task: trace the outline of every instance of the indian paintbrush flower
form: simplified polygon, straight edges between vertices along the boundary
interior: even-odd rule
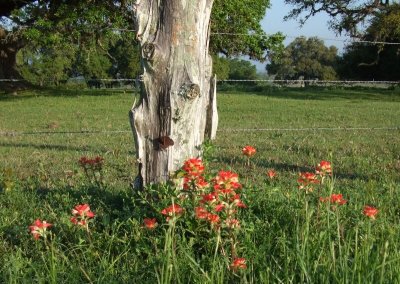
[[[376,215],[378,214],[379,210],[377,208],[370,206],[365,206],[363,210],[363,214],[368,217],[374,220],[376,219]]]
[[[157,223],[156,218],[144,218],[143,223],[144,223],[144,227],[151,230],[155,228],[157,225]]]
[[[35,240],[37,240],[41,237],[46,238],[47,236],[47,228],[51,227],[52,225],[51,223],[47,223],[47,221],[41,221],[40,219],[36,219],[30,227],[29,225],[29,228],[30,232]]]

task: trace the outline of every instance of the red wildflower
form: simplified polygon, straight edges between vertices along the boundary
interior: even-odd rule
[[[79,205],[76,205],[74,209],[72,209],[72,213],[74,216],[78,216],[83,218],[87,217],[88,218],[92,218],[96,215],[91,211],[90,210],[90,206],[87,204],[83,204]]]
[[[331,162],[323,160],[317,165],[316,170],[316,174],[321,176],[330,175],[332,174]]]
[[[320,201],[323,202],[330,202],[332,204],[343,205],[347,203],[347,200],[343,199],[343,195],[341,194],[333,194],[329,197],[323,198],[321,196]]]
[[[204,166],[202,160],[198,158],[191,158],[184,162],[183,168],[182,169],[190,176],[200,176],[204,171]]]
[[[184,177],[183,182],[183,188],[186,190],[195,189],[202,190],[208,187],[209,185],[209,183],[201,176],[190,176],[188,177]]]
[[[182,214],[183,212],[183,208],[178,204],[173,204],[168,207],[162,210],[161,213],[162,214],[168,217],[167,220],[168,221],[170,217]]]
[[[246,263],[246,259],[244,258],[237,258],[235,259],[234,259],[231,265],[231,266],[234,270],[239,269],[246,269],[247,267]]]
[[[70,220],[73,224],[78,225],[85,227],[87,231],[88,229],[88,220],[94,217],[96,215],[90,210],[90,206],[87,204],[79,204],[81,205],[76,205],[72,211],[73,217],[70,218]]]
[[[197,218],[202,219],[207,219],[208,217],[209,212],[204,208],[202,207],[195,207],[195,214]]]
[[[273,179],[276,178],[277,172],[275,170],[271,169],[269,170],[268,170],[266,174],[269,178],[269,179]]]
[[[207,219],[210,223],[215,224],[219,223],[220,219],[220,217],[219,216],[215,214],[209,213],[207,217]]]
[[[318,181],[316,174],[308,172],[303,172],[305,173],[300,173],[300,176],[298,180],[297,181],[299,184],[299,189],[303,189],[304,188],[308,191],[312,191],[313,189],[313,188],[309,186],[312,184],[317,184],[319,183],[319,179]]]
[[[244,155],[248,157],[251,157],[252,156],[256,153],[256,149],[253,147],[248,145],[246,146],[242,149],[243,156]]]
[[[223,210],[225,207],[225,205],[221,203],[219,204],[217,204],[214,209],[216,211],[214,212],[219,212]]]
[[[208,194],[202,195],[202,198],[201,203],[214,203],[217,199],[217,195],[214,193],[210,193]]]
[[[220,171],[215,179],[213,180],[214,184],[214,189],[217,190],[221,191],[224,193],[230,193],[232,190],[241,188],[241,184],[238,181],[238,175],[229,171]]]
[[[157,223],[156,218],[144,218],[144,220],[143,220],[145,228],[150,229],[150,230],[155,228],[157,225]]]
[[[363,210],[363,214],[368,217],[372,219],[376,219],[376,215],[378,214],[379,210],[377,208],[370,206],[365,206]]]
[[[35,240],[37,240],[41,237],[45,237],[46,235],[47,228],[51,227],[53,225],[50,223],[45,222],[47,221],[42,221],[39,219],[38,219],[33,222],[33,223],[29,228],[30,232]]]

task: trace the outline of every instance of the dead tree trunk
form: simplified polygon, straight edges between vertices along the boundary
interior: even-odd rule
[[[215,90],[210,88],[212,81],[212,60],[208,52],[210,28],[209,23],[213,0],[137,0],[135,5],[137,38],[140,43],[142,57],[143,79],[140,102],[131,109],[130,120],[136,144],[136,148],[139,165],[139,173],[138,178],[142,185],[166,181],[171,173],[181,166],[182,162],[187,158],[199,156],[201,152],[200,147],[205,138],[215,138],[217,120]]]

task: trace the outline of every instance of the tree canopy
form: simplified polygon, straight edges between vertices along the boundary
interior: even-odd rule
[[[290,12],[286,17],[286,19],[291,18],[299,19],[302,24],[311,17],[322,12],[327,14],[331,17],[330,26],[332,29],[340,33],[343,32],[347,32],[352,35],[358,35],[358,25],[377,13],[378,13],[387,9],[392,5],[396,5],[396,1],[382,0],[366,0],[362,1],[356,0],[311,0],[307,1],[299,0],[285,0],[285,3],[294,6]]]
[[[308,38],[302,37],[298,37],[285,48],[282,55],[271,57],[271,63],[266,67],[269,74],[276,75],[276,79],[297,79],[302,76],[305,79],[310,79],[331,80],[336,79],[336,73],[334,68],[337,60],[337,48],[333,46],[327,47],[325,46],[323,41],[314,37]]]
[[[247,55],[252,59],[262,61],[266,60],[268,53],[272,51],[276,52],[283,48],[282,42],[284,37],[280,32],[273,35],[267,35],[263,30],[260,23],[264,16],[266,11],[270,6],[270,0],[234,0],[230,1],[222,0],[215,0],[211,17],[211,30],[212,34],[210,40],[210,49],[211,53],[216,54],[221,53],[228,57],[242,55]]]
[[[339,71],[342,77],[360,80],[400,80],[400,45],[385,44],[384,42],[395,43],[400,41],[400,4],[396,5],[391,5],[387,10],[377,13],[371,20],[362,38],[365,41],[379,42],[377,44],[359,43],[355,42],[346,47],[339,65]]]
[[[59,80],[78,74],[88,77],[113,77],[118,73],[129,77],[139,73],[139,52],[133,29],[134,23],[133,11],[134,5],[132,0],[108,0],[102,1],[96,0],[86,1],[68,0],[19,1],[10,0],[2,2],[0,10],[0,51],[12,51],[7,54],[7,60],[0,58],[0,78],[19,78],[21,70],[24,75],[40,81],[37,77],[49,77],[51,82]],[[270,50],[276,52],[282,47],[283,36],[279,34],[267,36],[260,26],[260,22],[269,6],[269,0],[237,0],[231,1],[215,0],[212,12],[211,23],[210,52],[216,55],[223,54],[228,57],[233,56],[246,55],[253,59],[264,60]],[[19,69],[16,64],[17,51],[21,51],[18,61]],[[41,74],[33,74],[34,69]],[[49,68],[43,67],[52,64]]]

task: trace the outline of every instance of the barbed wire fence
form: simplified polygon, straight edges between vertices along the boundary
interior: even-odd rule
[[[275,83],[280,85],[285,84],[289,85],[298,84],[309,84],[326,86],[334,84],[354,85],[359,84],[388,85],[396,85],[400,83],[400,81],[378,81],[372,80],[368,81],[350,80],[300,80],[302,79],[286,80],[260,79],[247,80],[228,79],[224,80],[219,80],[218,83],[224,83],[253,82]],[[370,41],[352,37],[350,38],[329,38],[314,36],[308,36],[308,38],[316,38],[325,41],[329,41],[342,42],[348,44],[352,44],[385,45],[400,45],[400,42]],[[85,80],[89,87],[98,87],[95,85],[99,83],[102,84],[114,86],[112,84],[131,83],[138,85],[139,78],[101,78],[99,79],[93,79]],[[220,32],[211,32],[209,36],[226,36],[233,37],[237,36],[244,37],[270,37],[275,35],[270,34],[242,33]],[[115,32],[130,32],[134,33],[137,32],[133,29],[120,28],[102,27],[101,30],[111,30]],[[3,82],[27,82],[23,79],[0,79],[0,83]],[[286,35],[282,35],[286,38],[297,38],[300,36]],[[44,80],[44,82],[53,82],[53,80]]]
[[[400,126],[394,126],[392,127],[316,127],[312,128],[308,127],[302,128],[233,128],[219,129],[218,132],[232,133],[243,132],[315,132],[328,131],[332,132],[337,131],[380,131],[400,131]],[[0,131],[0,136],[7,137],[25,136],[58,135],[69,135],[73,134],[80,135],[97,135],[104,134],[102,135],[119,134],[132,134],[132,130],[110,130],[106,131],[98,130],[84,130],[80,131]]]
[[[388,87],[393,86],[400,85],[400,81],[350,80],[312,80],[294,79],[290,80],[280,79],[226,79],[217,81],[218,84],[257,83],[266,84],[270,86],[292,86],[296,87],[313,86],[365,86],[369,87],[374,86]],[[325,127],[303,128],[254,128],[220,129],[217,132],[226,132],[230,133],[245,132],[297,132],[344,131],[400,131],[400,125],[391,127]],[[0,137],[30,136],[51,135],[101,135],[132,134],[131,130],[110,130],[106,131],[100,130],[81,130],[75,131],[71,130],[61,131],[0,131]],[[94,88],[117,89],[122,87],[122,89],[138,89],[142,81],[139,76],[138,78],[104,78],[84,80],[85,84],[90,88]],[[400,42],[367,41],[357,38],[344,39],[332,38],[324,38],[313,36],[308,37],[317,38],[324,41],[330,41],[343,42],[347,44],[391,45],[400,45]],[[213,32],[211,36],[219,35],[222,36],[264,36],[266,35],[237,33]],[[27,82],[23,79],[0,79],[0,82]],[[135,32],[135,30],[129,29],[104,28],[118,32]],[[298,36],[285,35],[286,38],[297,38]]]

